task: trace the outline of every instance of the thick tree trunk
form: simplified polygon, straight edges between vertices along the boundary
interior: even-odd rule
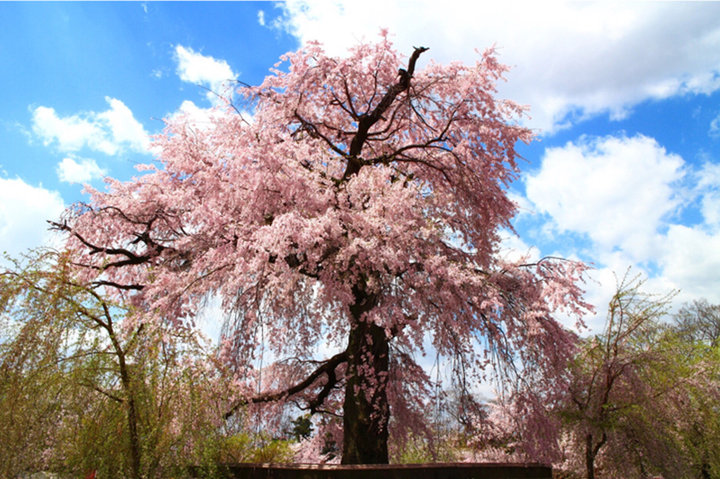
[[[360,320],[361,316],[374,307],[375,299],[360,291],[355,291],[355,304],[350,307],[353,321],[347,349],[348,359],[347,376],[343,415],[344,431],[342,458],[342,464],[388,464],[388,433],[389,411],[386,389],[389,365],[389,342],[384,329]]]
[[[347,351],[348,359],[346,388],[343,410],[344,434],[342,464],[388,464],[388,437],[389,409],[386,386],[388,378],[389,352],[389,341],[383,329],[360,319],[376,305],[377,298],[366,291],[364,284],[358,284],[353,287],[354,303],[350,308],[352,319]],[[363,165],[360,155],[369,136],[370,129],[379,121],[401,93],[408,90],[418,58],[428,48],[416,46],[409,60],[407,70],[400,68],[398,81],[389,88],[372,112],[362,114],[357,118],[358,127],[349,147],[346,169],[342,177],[343,181],[357,174]]]

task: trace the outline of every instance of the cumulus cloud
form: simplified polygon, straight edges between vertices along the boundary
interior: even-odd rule
[[[85,147],[108,154],[114,154],[116,149],[107,139],[103,133],[101,125],[92,119],[84,118],[77,115],[62,118],[58,116],[53,108],[41,106],[33,109],[32,126],[33,132],[42,139],[45,145],[55,144],[62,151],[77,151]]]
[[[537,207],[538,211],[549,215],[555,228],[560,232],[573,232],[585,234],[589,237],[600,255],[610,253],[618,248],[636,262],[649,261],[658,254],[658,234],[664,220],[678,208],[681,197],[674,187],[684,176],[684,160],[677,155],[669,153],[653,139],[643,136],[629,137],[584,138],[577,143],[569,143],[563,147],[546,149],[540,170],[525,177],[527,197]]]
[[[232,87],[232,81],[236,79],[238,75],[234,73],[228,63],[224,60],[217,59],[210,56],[203,55],[181,45],[175,46],[175,58],[177,62],[177,73],[181,80],[187,82],[203,86],[209,90],[206,94],[207,98],[214,104],[218,103],[219,99],[218,95],[223,96],[227,93],[228,87]]]
[[[185,100],[176,111],[168,115],[169,119],[174,122],[180,122],[199,130],[210,130],[214,128],[216,120],[228,114],[226,110],[212,107],[210,108],[204,108],[200,107],[190,100]],[[246,122],[252,122],[253,118],[252,114],[243,110],[240,113]]]
[[[585,291],[584,300],[595,307],[594,313],[586,315],[583,319],[587,329],[579,332],[581,334],[597,334],[602,332],[605,324],[607,310],[607,306],[615,292],[619,283],[622,279],[622,275],[627,271],[627,265],[619,265],[619,270],[612,267],[602,267],[588,271],[586,282],[584,286]]]
[[[472,62],[476,59],[475,48],[484,49],[496,43],[501,61],[513,67],[501,92],[504,96],[532,107],[532,127],[552,131],[574,120],[603,112],[621,118],[634,105],[649,98],[663,98],[682,93],[709,93],[720,88],[720,3],[634,2],[524,2],[520,4],[513,2],[404,1],[392,2],[369,0],[363,2],[289,0],[283,3],[285,28],[304,42],[319,39],[330,53],[340,55],[361,39],[374,40],[381,27],[387,27],[395,36],[395,42],[400,51],[409,53],[414,45],[432,48],[421,61],[433,58],[442,62],[453,60]]]
[[[585,284],[586,293],[584,299],[589,303],[595,305],[594,313],[585,316],[584,321],[587,328],[579,332],[583,335],[601,334],[605,329],[609,303],[616,292],[619,285],[623,283],[628,284],[635,278],[642,282],[641,290],[646,293],[654,295],[659,299],[667,295],[675,309],[684,302],[702,297],[697,291],[682,289],[681,283],[672,280],[666,275],[653,275],[648,270],[636,265],[630,265],[617,253],[610,261],[608,265],[590,270],[587,275],[587,280]]]
[[[170,118],[176,121],[181,119],[201,129],[212,127],[213,118],[221,112],[213,108],[203,108],[198,106],[193,102],[189,100],[183,101],[178,110],[170,115]]]
[[[149,145],[149,138],[148,134],[141,123],[136,120],[131,110],[122,102],[122,101],[108,97],[105,98],[111,108],[98,114],[97,118],[102,124],[107,126],[111,136],[113,144],[118,145],[125,145],[132,150],[141,152],[146,151]]]
[[[65,207],[63,200],[58,192],[46,189],[41,186],[32,186],[19,179],[10,179],[0,178],[0,251],[6,252],[12,256],[16,256],[29,248],[52,244],[58,239],[48,230],[46,220],[57,220]]]
[[[614,275],[622,276],[628,268],[648,278],[645,288],[648,292],[666,293],[674,290],[679,292],[674,302],[679,303],[703,297],[714,303],[720,302],[720,291],[717,287],[720,267],[720,165],[709,162],[694,169],[677,155],[668,152],[652,138],[636,136],[631,138],[623,137],[584,138],[580,141],[546,151],[539,169],[525,177],[527,199],[547,223],[558,244],[562,243],[565,234],[582,235],[589,240],[585,256],[592,256],[597,269],[591,272],[586,299],[598,308],[598,314],[587,319],[592,332],[598,332],[603,323],[605,306],[615,290],[617,281]],[[698,219],[695,223],[680,224],[681,214],[689,212]]]
[[[109,105],[109,109],[100,113],[88,112],[62,117],[51,107],[39,106],[32,110],[32,129],[35,135],[40,138],[45,145],[53,145],[63,152],[77,152],[85,148],[109,155],[116,155],[126,150],[138,152],[147,152],[149,145],[149,136],[142,124],[135,119],[131,111],[122,101],[108,97],[104,98]]]
[[[107,171],[99,167],[94,159],[76,159],[72,157],[65,157],[58,165],[56,169],[57,174],[60,181],[70,183],[88,183],[93,180],[107,175]]]
[[[682,225],[671,225],[665,237],[663,253],[660,257],[660,263],[663,269],[663,275],[673,287],[680,290],[684,297],[691,292],[692,296],[687,299],[695,299],[703,297],[714,303],[720,303],[720,291],[717,286],[720,275],[720,234],[704,231],[700,228],[694,228]]]

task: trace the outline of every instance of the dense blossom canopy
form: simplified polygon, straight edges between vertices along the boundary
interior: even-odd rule
[[[518,173],[516,143],[531,141],[531,132],[518,124],[523,109],[514,103],[495,99],[495,85],[505,70],[491,50],[479,55],[476,65],[430,63],[420,71],[414,70],[425,48],[416,48],[408,59],[398,55],[384,34],[378,43],[357,45],[345,58],[329,58],[316,43],[286,55],[260,86],[240,88],[246,114],[232,105],[212,116],[211,124],[197,125],[185,116],[168,120],[165,132],[155,139],[158,165],[145,167],[149,172],[130,182],[108,181],[108,191],[91,191],[91,202],[74,207],[59,227],[71,233],[69,244],[89,280],[112,289],[150,315],[177,321],[192,318],[208,295],[217,293],[235,321],[225,337],[239,372],[250,378],[261,330],[266,350],[272,351],[260,393],[255,382],[247,382],[247,401],[288,398],[316,410],[337,408],[338,389],[352,374],[371,378],[360,385],[369,398],[391,378],[387,393],[393,415],[413,414],[409,390],[422,391],[426,378],[412,354],[431,345],[439,354],[456,358],[464,374],[482,373],[488,365],[520,360],[538,370],[558,368],[571,349],[571,340],[553,316],[559,308],[578,315],[585,309],[578,286],[584,265],[550,258],[527,265],[527,260],[509,261],[499,251],[500,236],[517,210],[506,189]],[[371,356],[355,369],[348,366],[348,351],[317,362],[317,347],[326,342],[343,350],[359,323],[379,328],[391,346],[388,371],[377,371]]]

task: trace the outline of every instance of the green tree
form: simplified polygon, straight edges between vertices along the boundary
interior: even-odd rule
[[[620,283],[608,306],[607,322],[603,333],[583,341],[580,346],[580,350],[570,368],[572,375],[569,390],[569,402],[563,414],[572,438],[572,445],[580,454],[587,479],[594,479],[596,471],[596,462],[600,453],[616,442],[625,422],[632,413],[651,404],[668,391],[661,387],[648,383],[644,373],[648,366],[662,360],[654,344],[657,339],[657,326],[659,321],[667,313],[671,296],[653,296],[642,291],[643,282],[637,277],[630,278],[626,275]]]
[[[675,316],[675,324],[674,329],[689,342],[699,342],[704,343],[712,347],[720,345],[720,305],[711,305],[705,298],[684,304]]]
[[[671,417],[671,431],[679,442],[678,447],[683,453],[687,467],[694,477],[705,479],[720,477],[720,384],[720,305],[711,305],[705,300],[697,300],[683,306],[674,317],[674,322],[667,333],[666,342],[670,345],[667,349],[673,352],[672,361],[673,368],[662,369],[656,373],[660,376],[676,373],[674,381],[681,385],[668,399],[658,417]]]
[[[104,398],[123,404],[127,433],[123,435],[132,478],[140,478],[140,447],[137,429],[138,417],[129,363],[129,351],[140,329],[129,332],[127,342],[120,337],[115,317],[118,308],[105,302],[98,292],[75,282],[69,274],[68,264],[64,255],[51,251],[41,251],[28,256],[24,262],[14,262],[14,268],[3,271],[0,275],[1,281],[0,310],[11,326],[4,340],[2,363],[2,378],[13,379],[14,386],[4,387],[3,400],[12,403],[18,401],[20,391],[34,390],[39,396],[35,403],[42,403],[48,398],[47,392],[42,390],[44,384],[50,384],[54,390],[52,414],[47,418],[52,424],[46,432],[56,443],[61,436],[61,427],[73,429],[71,424],[89,421],[88,409],[73,412],[78,390],[71,385],[80,386],[99,394]],[[32,418],[38,411],[26,408],[13,410],[9,423],[14,436],[23,435],[22,429],[15,428],[19,417]],[[59,445],[47,449],[45,457],[59,453]],[[77,467],[72,457],[61,455],[65,463]],[[38,467],[37,461],[15,459],[11,463],[35,462],[30,466]],[[24,454],[38,454],[37,448],[31,446]]]
[[[659,296],[643,292],[643,281],[625,276],[609,304],[607,321],[604,333],[582,340],[569,370],[571,375],[567,401],[561,409],[565,432],[566,458],[564,466],[583,472],[588,479],[596,477],[644,478],[654,475],[677,478],[720,478],[720,419],[717,406],[720,402],[720,350],[715,332],[718,308],[703,300],[684,305],[673,318],[669,313],[671,295]]]
[[[0,318],[4,321],[0,346],[0,432],[9,445],[0,452],[0,476],[11,477],[27,471],[52,470],[81,474],[93,469],[105,477],[161,477],[170,473],[172,468],[203,461],[203,449],[217,437],[227,399],[217,393],[219,370],[193,331],[183,328],[162,328],[157,325],[146,325],[136,311],[124,305],[110,302],[102,296],[102,286],[84,284],[73,276],[65,254],[48,250],[30,253],[23,261],[15,261],[13,267],[0,272]]]
[[[630,472],[641,478],[651,473],[666,477],[707,479],[720,477],[720,420],[717,406],[720,402],[720,357],[713,341],[703,334],[695,334],[699,329],[688,312],[701,305],[713,308],[704,301],[697,301],[681,308],[670,322],[668,317],[656,330],[655,340],[647,346],[653,350],[653,360],[643,364],[639,372],[647,391],[647,400],[637,407],[624,411],[616,428],[617,444],[608,447],[607,463],[625,464],[624,477],[631,477]],[[703,322],[708,318],[705,314],[697,314],[696,321]]]

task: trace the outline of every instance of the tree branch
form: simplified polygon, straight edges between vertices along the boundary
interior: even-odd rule
[[[90,249],[90,254],[103,253],[110,255],[123,256],[127,259],[110,263],[104,267],[118,267],[128,265],[137,265],[142,264],[150,260],[151,256],[147,254],[143,255],[138,255],[127,249],[121,248],[108,248],[100,247],[91,243],[64,222],[60,223],[53,221],[47,221],[54,229],[67,232],[78,239],[81,243]]]
[[[116,402],[123,403],[124,399],[119,397],[104,389],[94,384],[88,382],[84,382],[80,384],[91,389],[103,395]]]
[[[324,374],[328,377],[328,381],[323,387],[314,400],[309,403],[311,410],[315,412],[329,394],[333,387],[338,381],[334,370],[341,364],[348,361],[347,350],[337,354],[326,361],[302,381],[286,389],[276,392],[271,392],[248,398],[237,401],[232,406],[224,415],[225,419],[229,419],[242,405],[272,402],[287,398],[303,391],[314,384],[317,379]]]
[[[409,89],[411,79],[414,73],[416,63],[420,55],[429,49],[425,47],[416,47],[410,57],[407,70],[403,69],[399,69],[399,78],[397,82],[390,87],[373,111],[368,114],[363,114],[358,116],[358,129],[350,144],[349,155],[347,166],[342,178],[344,180],[357,173],[363,165],[359,156],[366,141],[371,127],[381,119],[383,114],[388,110],[399,94]]]

